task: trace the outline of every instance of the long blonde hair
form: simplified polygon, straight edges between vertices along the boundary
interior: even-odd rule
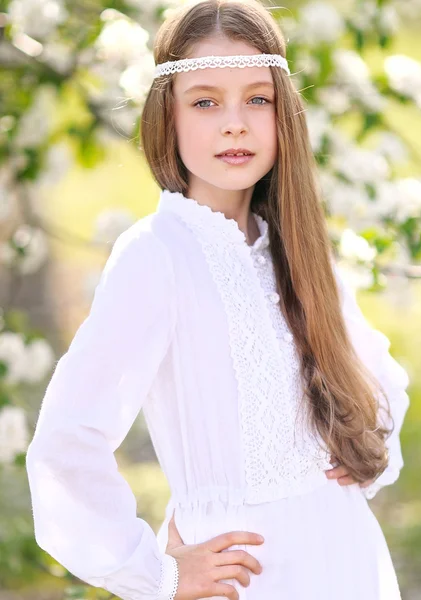
[[[332,249],[328,233],[317,180],[317,167],[310,144],[303,103],[284,70],[269,66],[272,72],[276,97],[278,158],[268,175],[257,182],[251,202],[251,209],[265,218],[269,226],[270,246],[281,300],[280,308],[293,333],[300,358],[304,390],[300,405],[305,405],[308,425],[318,432],[336,459],[347,468],[356,481],[362,482],[376,477],[386,468],[388,459],[385,440],[390,431],[378,423],[379,409],[379,394],[383,394],[388,404],[387,413],[391,420],[390,407],[384,389],[360,361],[348,336],[341,308],[340,297],[332,264]],[[286,57],[286,45],[282,32],[268,11],[256,0],[205,0],[195,5],[178,9],[161,26],[155,38],[154,53],[155,64],[188,57],[192,46],[202,39],[217,35],[246,42],[263,53],[276,53]],[[188,187],[187,170],[178,154],[173,105],[173,74],[154,80],[143,108],[140,134],[141,144],[152,173],[160,188],[186,194]]]

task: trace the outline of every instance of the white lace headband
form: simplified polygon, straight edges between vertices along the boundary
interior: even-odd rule
[[[175,60],[162,63],[157,65],[155,69],[154,78],[169,74],[180,72],[185,72],[197,69],[235,67],[243,68],[248,66],[253,67],[277,66],[283,68],[290,76],[290,72],[287,61],[284,57],[278,54],[256,54],[252,55],[216,56],[209,56],[197,58]]]

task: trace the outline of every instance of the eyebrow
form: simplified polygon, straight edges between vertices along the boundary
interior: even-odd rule
[[[225,89],[220,87],[207,85],[203,84],[197,84],[185,90],[184,94],[190,93],[194,91],[202,90],[211,91],[225,91]],[[257,81],[245,86],[245,89],[248,89],[263,86],[269,86],[273,88],[274,84],[268,81]]]

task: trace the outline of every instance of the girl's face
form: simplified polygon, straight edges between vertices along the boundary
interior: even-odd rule
[[[223,190],[247,190],[272,169],[278,150],[276,130],[275,93],[270,67],[209,68],[179,73],[174,78],[175,122],[179,154],[189,173],[189,187],[203,184],[217,187]],[[214,55],[261,54],[247,43],[214,37],[198,43],[189,58]],[[228,164],[216,156],[232,148],[243,148],[254,154],[252,159],[240,165]]]

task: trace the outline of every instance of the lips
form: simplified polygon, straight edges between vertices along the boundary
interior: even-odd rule
[[[219,157],[222,156],[247,156],[254,155],[254,153],[247,149],[242,148],[236,149],[231,148],[233,149],[224,150],[222,153],[215,155]]]

